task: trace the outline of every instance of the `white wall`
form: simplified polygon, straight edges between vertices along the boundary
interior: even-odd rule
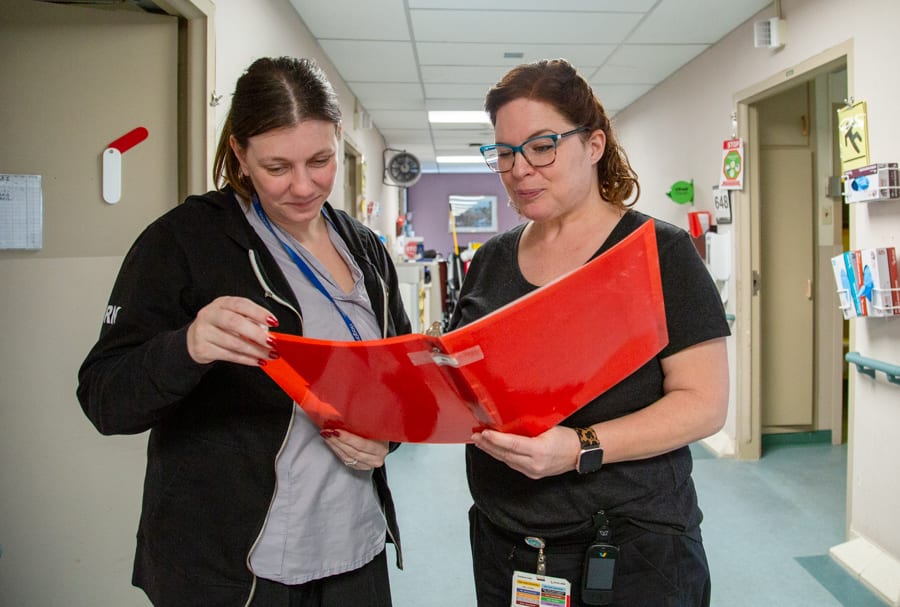
[[[773,8],[765,10],[696,59],[615,118],[618,135],[640,176],[643,194],[638,208],[685,226],[684,209],[668,201],[664,194],[676,179],[694,178],[697,210],[712,210],[710,186],[717,183],[722,141],[731,136],[731,115],[735,110],[735,94],[781,75],[786,78],[788,69],[849,40],[853,48],[848,65],[850,96],[867,102],[869,125],[870,156],[873,162],[900,162],[900,114],[895,110],[900,87],[892,57],[900,56],[900,36],[896,35],[900,17],[900,3],[895,0],[857,0],[850,5],[839,0],[781,0],[782,13],[787,22],[787,45],[779,50],[753,48],[752,21],[773,16]],[[884,551],[894,567],[900,559],[900,525],[896,524],[900,505],[900,477],[897,473],[900,449],[900,387],[887,383],[882,373],[875,382],[851,368],[848,497],[849,537],[858,536]],[[900,202],[855,206],[851,208],[851,247],[893,246],[900,249]],[[852,320],[850,350],[896,365],[900,363],[900,319],[867,319]],[[735,439],[735,399],[733,394],[725,432]],[[898,587],[894,583],[886,594],[893,601]],[[730,352],[734,384],[735,362],[733,346]]]
[[[245,0],[216,0],[216,92],[224,97],[216,110],[217,136],[225,119],[237,79],[254,60],[260,57],[282,55],[313,58],[327,74],[338,95],[342,111],[344,138],[352,142],[362,154],[366,165],[365,184],[367,199],[381,202],[381,215],[373,221],[371,227],[392,238],[399,207],[398,188],[382,184],[384,139],[377,130],[356,128],[354,124],[355,98],[341,77],[289,3],[282,0],[254,0],[252,6]],[[335,189],[329,200],[339,208],[343,208],[343,166],[336,178]]]

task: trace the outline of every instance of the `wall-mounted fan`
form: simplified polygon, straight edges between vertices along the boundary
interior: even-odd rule
[[[385,149],[385,156],[389,152],[394,154],[388,158],[386,157],[384,165],[384,176],[383,183],[401,187],[409,187],[416,183],[421,176],[421,164],[415,156],[403,150]]]

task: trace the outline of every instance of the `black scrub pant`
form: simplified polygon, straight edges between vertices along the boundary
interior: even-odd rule
[[[252,607],[392,607],[385,551],[381,551],[371,562],[356,570],[298,585],[289,586],[261,578],[257,578],[257,586],[251,603]]]
[[[613,600],[611,605],[615,607],[708,607],[710,603],[710,580],[708,564],[698,530],[690,535],[655,533],[631,526],[612,541],[619,547],[613,584]],[[478,607],[509,607],[511,600],[513,570],[535,573],[537,550],[530,547],[519,537],[497,527],[473,506],[469,514],[473,566]],[[584,557],[591,540],[583,538],[572,542],[548,542],[544,551],[546,559],[546,575],[567,579],[572,585],[572,607],[589,607],[580,599]]]

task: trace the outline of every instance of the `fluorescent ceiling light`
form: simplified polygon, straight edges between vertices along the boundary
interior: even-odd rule
[[[449,164],[452,163],[460,164],[473,163],[483,163],[483,156],[469,155],[467,156],[436,156],[436,162]]]
[[[432,123],[458,123],[481,124],[490,124],[490,120],[486,112],[482,111],[428,111],[428,120]]]

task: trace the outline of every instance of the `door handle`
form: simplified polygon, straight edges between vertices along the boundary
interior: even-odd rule
[[[809,301],[813,299],[812,286],[812,279],[808,277],[806,287],[806,297]]]

